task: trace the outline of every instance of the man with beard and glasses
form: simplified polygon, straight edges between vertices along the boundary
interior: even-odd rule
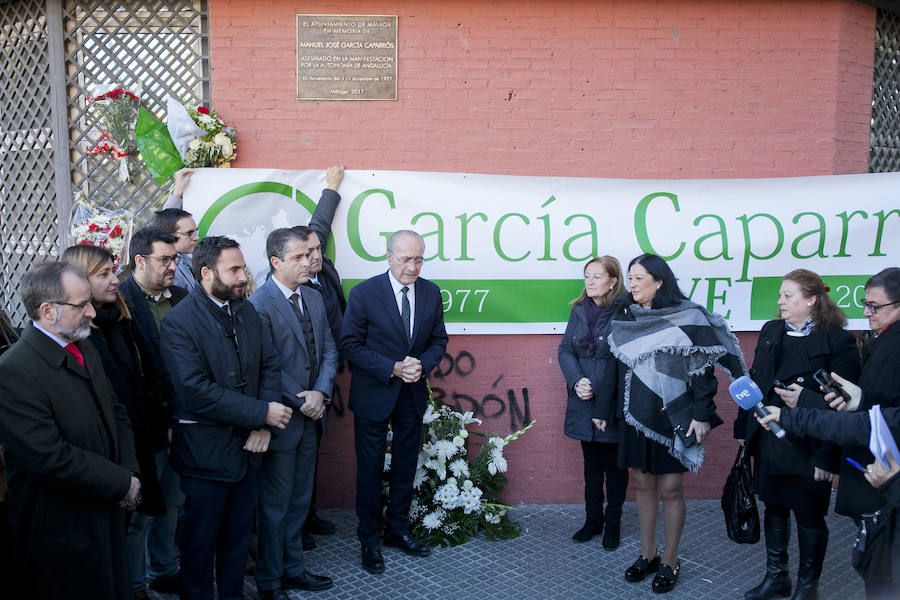
[[[251,533],[256,478],[261,454],[267,450],[272,433],[266,426],[283,429],[291,419],[291,409],[281,403],[281,375],[272,339],[263,332],[261,321],[252,304],[243,301],[248,283],[244,259],[237,242],[225,237],[212,236],[204,239],[194,251],[193,269],[199,285],[164,318],[160,333],[162,355],[176,392],[171,461],[180,476],[181,487],[186,497],[180,539],[181,570],[180,597],[186,600],[210,600],[213,596],[214,567],[219,600],[239,600],[243,598],[244,567]]]
[[[140,484],[132,434],[126,408],[119,403],[105,374],[99,354],[88,339],[91,319],[95,316],[89,282],[81,271],[66,263],[45,263],[32,268],[21,280],[21,296],[31,323],[25,329],[20,340],[0,358],[0,437],[4,444],[9,475],[13,581],[4,582],[4,597],[59,599],[72,597],[117,600],[131,596],[125,549],[126,510],[133,510],[139,499]]]

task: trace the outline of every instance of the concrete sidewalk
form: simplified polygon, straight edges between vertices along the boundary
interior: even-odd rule
[[[692,600],[742,599],[745,590],[759,583],[764,573],[764,544],[738,545],[727,538],[719,500],[694,500],[687,503],[687,521],[680,551],[682,571],[677,587],[666,595],[653,594],[650,584],[652,577],[635,584],[624,581],[623,572],[641,552],[635,503],[625,503],[622,526],[622,545],[612,553],[602,549],[600,537],[583,544],[574,543],[570,536],[584,522],[582,505],[519,505],[512,516],[524,526],[521,536],[513,541],[487,542],[482,536],[456,548],[436,548],[428,559],[410,557],[393,548],[384,548],[386,573],[372,576],[361,569],[359,545],[355,538],[356,519],[353,510],[321,510],[320,515],[337,523],[337,535],[316,538],[319,546],[306,554],[307,569],[312,573],[329,575],[335,582],[333,589],[315,593],[290,590],[291,598],[342,599],[442,600],[605,599],[662,598]],[[852,600],[865,598],[862,581],[850,564],[850,550],[856,531],[850,519],[832,514],[827,519],[831,535],[820,587],[821,600]],[[790,565],[794,581],[798,562],[795,529],[791,538]],[[253,578],[246,578],[245,598],[257,600]],[[660,546],[664,541],[661,525],[657,533]],[[176,596],[150,594],[155,598],[175,599]]]

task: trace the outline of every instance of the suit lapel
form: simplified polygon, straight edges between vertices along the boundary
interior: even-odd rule
[[[312,290],[301,285],[298,289],[305,303],[307,314],[312,326],[314,337],[314,341],[317,355],[321,361],[321,354],[324,344],[322,337],[322,320],[313,318],[312,309],[313,302],[310,299],[312,295]],[[303,345],[305,350],[305,339]]]
[[[265,289],[274,310],[287,322],[288,326],[298,341],[298,344],[304,353],[306,353],[306,342],[298,318],[288,299],[283,294],[271,277],[265,284]]]
[[[411,336],[411,342],[416,339],[417,336],[421,334],[422,325],[424,320],[425,310],[425,291],[424,293],[425,286],[421,279],[422,278],[417,278],[414,284],[416,305],[415,309],[413,329]]]
[[[406,335],[391,282],[387,273],[385,273],[382,278],[381,286],[382,300],[386,311],[397,330],[405,341]]]

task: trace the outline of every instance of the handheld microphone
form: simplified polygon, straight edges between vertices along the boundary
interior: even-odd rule
[[[762,418],[770,414],[762,403],[763,397],[762,393],[759,387],[750,377],[745,375],[734,380],[729,387],[729,392],[732,398],[742,409],[754,411],[756,415]],[[767,423],[770,430],[778,439],[784,438],[786,434],[785,430],[775,421]]]

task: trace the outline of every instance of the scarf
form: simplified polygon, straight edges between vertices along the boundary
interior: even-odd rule
[[[595,328],[598,322],[602,324],[606,323],[614,310],[615,302],[605,307],[598,306],[591,298],[587,298],[581,303],[584,308],[586,317],[587,331],[585,335],[576,342],[578,346],[586,349],[591,357],[595,354],[597,343],[597,337],[595,334]]]
[[[722,317],[709,313],[702,307],[687,300],[681,300],[670,306],[656,309],[646,309],[634,303],[630,308],[634,321],[616,320],[613,324],[609,340],[612,353],[628,368],[625,375],[624,410],[626,421],[643,435],[665,446],[670,454],[689,470],[696,471],[702,466],[704,450],[700,443],[685,449],[682,439],[674,434],[672,425],[661,408],[689,392],[691,378],[702,373],[714,365],[726,370],[733,379],[748,372],[737,340]],[[652,396],[647,398],[640,396],[631,401],[632,384],[635,377]]]

